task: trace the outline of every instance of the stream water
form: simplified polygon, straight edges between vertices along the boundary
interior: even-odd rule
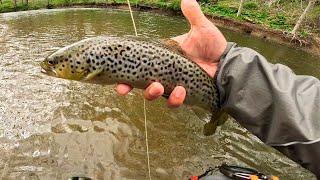
[[[114,90],[114,86],[102,86],[82,83],[49,77],[41,73],[39,63],[49,54],[62,47],[85,38],[101,35],[134,35],[130,14],[126,11],[106,9],[62,9],[60,10],[45,10],[0,14],[0,158],[0,179],[20,179],[37,180],[66,179],[71,176],[86,176],[95,179],[146,179],[148,174],[144,130],[143,101],[140,90],[135,90],[125,97],[119,96]],[[152,179],[186,179],[192,175],[198,175],[204,172],[207,168],[219,165],[223,162],[251,167],[267,174],[272,174],[284,179],[315,179],[313,175],[275,150],[265,145],[238,124],[231,120],[220,128],[214,136],[206,137],[202,134],[203,122],[187,106],[174,110],[166,108],[164,98],[147,104],[147,112]],[[229,41],[234,41],[241,45],[256,49],[274,63],[283,63],[293,68],[296,73],[320,77],[320,62],[318,58],[299,50],[252,37],[223,30]],[[136,21],[139,35],[154,38],[167,38],[187,32],[189,28],[187,21],[181,16],[168,16],[144,12],[135,12],[134,16]]]

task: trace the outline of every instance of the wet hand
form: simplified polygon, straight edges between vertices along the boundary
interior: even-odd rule
[[[227,45],[227,41],[223,35],[213,23],[208,20],[202,12],[198,3],[194,0],[182,0],[181,5],[181,9],[184,15],[188,20],[191,26],[190,32],[174,38],[173,39],[178,42],[183,50],[187,53],[188,57],[201,66],[205,70],[213,77],[216,73],[219,62],[219,60]],[[186,95],[186,92],[184,88],[180,86],[177,86],[170,95],[167,103],[168,107],[176,108],[182,105]],[[163,86],[159,83],[156,82],[151,84],[148,88],[146,88],[143,94],[147,100],[153,100],[161,96],[164,92]],[[120,94],[124,95],[128,93],[132,88],[125,84],[117,84],[116,91]]]

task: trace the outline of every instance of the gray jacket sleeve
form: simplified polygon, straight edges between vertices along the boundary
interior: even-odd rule
[[[242,125],[268,145],[272,146],[277,149],[288,157],[314,173],[320,179],[320,82],[316,77],[298,75],[294,74],[290,68],[280,64],[271,64],[261,55],[252,49],[240,47],[233,43],[228,43],[228,46],[221,58],[219,68],[217,75],[217,85],[219,90],[221,107]]]

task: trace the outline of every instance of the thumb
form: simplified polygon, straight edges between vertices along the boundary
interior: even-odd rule
[[[208,24],[208,20],[205,16],[201,10],[200,6],[197,2],[196,0],[182,0],[181,3],[181,10],[191,25],[197,26],[201,26],[206,24],[207,22]]]

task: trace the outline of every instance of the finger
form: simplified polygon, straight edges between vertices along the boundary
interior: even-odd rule
[[[176,108],[180,107],[183,103],[185,99],[186,95],[186,90],[181,86],[177,86],[172,92],[169,97],[167,105],[168,105],[168,107],[172,108]]]
[[[164,88],[160,83],[156,82],[153,83],[144,90],[143,95],[145,98],[146,99],[152,101],[150,100],[154,100],[159,97],[164,93]]]
[[[200,6],[197,2],[196,0],[182,0],[181,3],[181,9],[184,15],[187,19],[191,25],[200,26],[205,25],[207,22],[208,24],[208,20],[205,16],[201,10]]]
[[[126,84],[122,83],[118,83],[116,87],[116,89],[117,93],[121,95],[125,95],[131,91],[132,89],[132,87]]]

